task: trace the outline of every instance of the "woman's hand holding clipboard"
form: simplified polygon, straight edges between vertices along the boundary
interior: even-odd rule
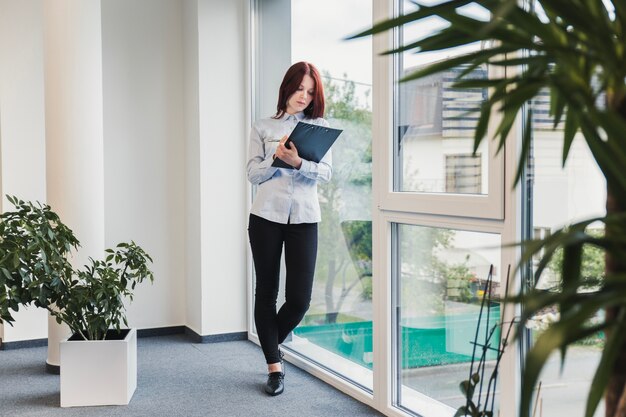
[[[300,158],[318,163],[326,154],[335,141],[342,132],[342,130],[302,122],[298,122],[295,128],[285,142],[284,145],[287,149],[295,148],[297,154]],[[275,167],[292,169],[295,168],[278,157],[276,157],[271,165]]]
[[[277,147],[275,151],[274,158],[278,159],[291,167],[299,170],[302,164],[302,159],[299,155],[297,148],[295,144],[288,139],[290,138],[286,135],[281,138]]]

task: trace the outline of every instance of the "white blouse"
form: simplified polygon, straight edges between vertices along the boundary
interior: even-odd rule
[[[332,157],[330,149],[319,163],[302,159],[301,169],[289,169],[272,167],[273,157],[279,142],[282,137],[291,133],[299,121],[316,125],[330,126],[324,118],[306,119],[304,113],[300,112],[293,115],[286,113],[279,119],[267,118],[256,121],[253,125],[251,130],[248,154],[247,171],[248,180],[253,184],[258,186],[251,210],[251,213],[267,220],[283,224],[316,223],[321,221],[321,215],[317,192],[317,182],[326,183],[330,181],[332,174]]]

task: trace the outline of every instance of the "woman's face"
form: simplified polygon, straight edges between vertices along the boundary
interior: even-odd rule
[[[295,93],[291,95],[287,101],[286,113],[293,114],[304,111],[309,105],[312,101],[315,88],[314,82],[312,77],[308,75],[305,75],[298,89]]]

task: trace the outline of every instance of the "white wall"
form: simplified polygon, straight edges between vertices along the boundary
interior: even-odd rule
[[[101,0],[58,0],[54,2],[44,1],[44,67],[46,130],[46,179],[47,201],[66,225],[72,229],[81,244],[80,248],[71,259],[73,265],[80,267],[88,262],[89,257],[98,258],[104,254],[104,217],[103,120]]]
[[[185,152],[183,103],[184,81],[182,0],[108,0],[102,2],[102,28],[104,111],[105,233],[106,247],[112,247],[120,242],[133,240],[147,251],[155,261],[152,267],[155,278],[154,285],[144,284],[136,287],[134,301],[128,307],[128,317],[130,325],[142,328],[148,328],[181,325],[185,323]]]
[[[405,135],[402,142],[403,174],[403,189],[408,190],[415,190],[440,193],[445,192],[446,186],[446,155],[471,154],[473,143],[472,139],[464,138],[443,138],[439,135],[435,136],[430,135],[418,136]],[[488,186],[489,180],[488,170],[489,166],[488,142],[483,142],[477,151],[481,157],[481,188],[483,194],[489,194]]]
[[[536,140],[534,145],[535,169],[534,177],[533,220],[534,227],[557,228],[587,218],[604,215],[606,211],[605,207],[606,195],[606,183],[602,174],[582,137],[578,136],[572,144],[566,167],[562,168],[562,131],[535,131]]]
[[[246,276],[247,230],[246,201],[247,183],[245,172],[247,141],[249,122],[245,105],[248,92],[247,75],[247,1],[199,0],[198,6],[199,74],[199,131],[201,236],[202,324],[201,335],[243,331],[247,330],[246,309]]]
[[[24,200],[46,201],[46,163],[43,62],[43,21],[42,0],[0,0],[0,189],[2,196],[6,194],[15,195]],[[14,327],[8,325],[0,328],[0,336],[5,342],[43,338],[47,337],[47,315],[44,309],[29,308],[13,315],[16,320]],[[1,207],[3,211],[11,210],[12,206],[2,197]]]
[[[134,302],[129,305],[128,318],[132,326],[147,328],[186,325],[202,335],[247,331],[247,285],[246,281],[247,225],[245,159],[249,124],[247,69],[248,35],[247,31],[248,1],[190,0],[108,0],[101,3],[103,150],[104,239],[106,247],[132,239],[145,248],[154,260],[155,284],[136,287]],[[46,187],[58,180],[54,170],[46,171],[45,114],[48,106],[54,111],[55,102],[45,102],[44,83],[44,2],[40,0],[0,0],[0,175],[2,192],[14,194],[26,199],[46,200]],[[4,341],[10,341],[46,337],[47,322],[45,312],[39,311],[20,318],[17,334],[4,325]],[[46,3],[48,8],[54,12],[54,3]],[[63,87],[52,83],[54,90]]]
[[[103,45],[106,244],[110,246],[121,240],[134,239],[154,257],[155,284],[137,287],[136,296],[128,311],[131,324],[138,327],[158,327],[184,324],[201,335],[246,331],[246,209],[245,150],[248,122],[245,117],[246,86],[246,0],[232,2],[185,0],[138,0],[133,2],[109,0],[103,3]],[[220,149],[230,152],[226,159]]]

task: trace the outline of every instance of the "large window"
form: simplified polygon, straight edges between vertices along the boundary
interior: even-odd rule
[[[454,86],[455,78],[467,69],[460,66],[424,78],[397,83],[394,101],[394,140],[392,158],[394,165],[392,184],[394,193],[388,196],[386,204],[389,209],[414,211],[415,205],[410,202],[417,198],[427,209],[422,212],[431,212],[433,207],[441,214],[503,219],[502,194],[502,158],[494,156],[489,141],[483,141],[474,154],[473,149],[475,128],[478,120],[480,106],[487,97],[487,88],[459,89]],[[482,48],[483,44],[477,43],[467,47],[450,49],[443,52],[418,54],[408,51],[395,57],[395,81],[400,80],[434,63],[465,53]],[[416,24],[407,24],[397,31],[395,41],[397,45],[409,43],[440,29],[445,23],[433,17]],[[465,77],[483,79],[494,72],[494,68],[480,66],[471,70]],[[396,6],[399,13],[411,13],[416,7],[412,1],[398,0]],[[471,15],[484,14],[484,10],[469,6],[464,10]]]
[[[415,3],[403,0],[316,0],[255,0],[254,117],[267,117],[275,111],[276,96],[281,76],[289,65],[302,59],[314,63],[323,73],[327,104],[326,116],[331,126],[345,130],[333,148],[333,181],[318,188],[322,210],[317,267],[311,308],[285,347],[305,368],[388,415],[450,415],[466,401],[457,387],[468,375],[471,358],[472,330],[476,330],[479,303],[490,266],[494,266],[491,313],[492,322],[501,316],[499,300],[506,267],[514,263],[514,252],[499,247],[515,240],[515,209],[508,205],[505,218],[505,193],[511,192],[503,154],[496,155],[490,140],[473,152],[473,135],[479,106],[489,93],[485,90],[461,91],[453,87],[453,77],[465,68],[456,68],[423,80],[404,83],[397,82],[413,70],[465,51],[452,49],[443,54],[389,56],[379,54],[398,45],[399,40],[420,37],[437,28],[440,22],[417,26],[409,26],[374,37],[347,42],[342,39],[396,13],[411,11]],[[513,388],[514,360],[507,362],[506,382]],[[515,398],[500,402],[502,413],[514,412]],[[475,68],[469,76],[485,78],[494,68]],[[493,368],[493,356],[488,357],[487,370]],[[467,13],[478,13],[469,6]]]
[[[535,238],[546,238],[556,229],[577,221],[605,214],[606,183],[580,133],[572,144],[567,164],[562,167],[563,125],[553,131],[553,121],[548,116],[549,96],[546,92],[532,103],[533,107],[533,159],[529,165],[530,193],[532,201],[532,231]],[[541,389],[537,396],[543,415],[558,417],[583,417],[587,396],[596,366],[600,359],[605,336],[601,332],[568,349],[566,360],[561,366],[560,354],[553,354],[540,377]],[[583,274],[589,281],[588,290],[592,291],[604,277],[604,254],[600,249],[586,248],[583,257]],[[551,262],[536,286],[545,291],[559,291],[561,287],[560,269],[563,255],[558,253]],[[550,325],[558,315],[557,309],[547,309],[532,319],[529,324],[531,343],[545,327]],[[604,233],[598,226],[591,225],[591,233]],[[595,415],[601,417],[604,413],[602,403]]]
[[[531,238],[546,238],[558,228],[586,219],[606,215],[606,182],[580,131],[576,136],[570,148],[567,164],[562,163],[563,150],[564,120],[555,128],[554,119],[550,117],[550,91],[544,90],[529,104],[532,108],[532,142],[531,159],[527,169],[527,190],[531,203],[526,220]],[[583,417],[592,380],[604,347],[604,334],[600,332],[568,348],[566,359],[562,362],[560,354],[556,353],[550,357],[539,379],[541,385],[536,396],[538,402],[536,406],[545,416],[564,417]],[[587,283],[585,291],[592,291],[602,284],[604,277],[604,254],[601,249],[585,246],[582,258],[582,273]],[[562,288],[561,270],[563,254],[557,252],[535,286],[544,291],[559,292]],[[556,307],[546,309],[531,319],[528,325],[529,343],[533,343],[540,334],[557,319],[559,313]],[[589,233],[604,234],[602,224],[591,224],[588,229]],[[546,17],[540,5],[529,0],[540,19]],[[595,413],[595,417],[604,416],[603,399]],[[530,268],[534,271],[539,259],[534,259]]]
[[[401,81],[412,73],[440,61],[482,48],[483,44],[477,43],[468,47],[451,49],[442,52],[418,54],[408,51],[395,57],[393,68],[393,110],[392,139],[389,143],[391,165],[380,170],[390,176],[381,186],[381,220],[390,226],[389,265],[391,281],[391,302],[389,306],[392,338],[389,354],[392,360],[392,404],[406,412],[417,415],[452,415],[466,401],[458,385],[468,378],[472,359],[479,362],[481,352],[473,346],[476,328],[487,329],[485,317],[479,321],[482,299],[491,266],[493,283],[487,308],[490,329],[495,329],[490,341],[492,348],[499,347],[501,311],[500,299],[506,277],[507,264],[511,263],[511,253],[504,254],[500,246],[513,240],[512,229],[504,214],[505,175],[504,154],[495,155],[492,141],[484,140],[474,153],[474,134],[481,104],[489,97],[487,89],[459,89],[454,86],[455,78],[465,71],[465,77],[483,79],[495,75],[495,69],[484,65],[468,71],[466,67],[458,67],[417,80]],[[424,37],[441,28],[445,22],[432,19],[400,27],[391,41],[396,47]],[[408,14],[416,9],[413,1],[395,0],[396,13]],[[485,375],[489,376],[496,363],[496,351],[489,351],[486,358]],[[463,12],[474,15],[484,14],[484,10],[468,6]],[[500,393],[498,384],[495,402],[495,414],[499,411]],[[377,238],[385,238],[381,231]]]
[[[257,82],[266,84],[263,89],[257,89],[258,117],[267,117],[274,111],[280,79],[289,65],[299,61],[310,61],[322,72],[326,102],[325,117],[332,127],[344,130],[332,149],[333,161],[333,177],[330,183],[317,186],[323,218],[319,226],[319,247],[311,306],[303,321],[294,331],[291,340],[284,346],[369,391],[373,390],[372,297],[372,134],[371,130],[372,108],[372,48],[370,38],[348,43],[343,40],[348,35],[371,25],[372,12],[370,3],[358,0],[319,0],[314,2],[305,0],[276,1],[258,1],[258,8],[262,18],[259,37],[264,53],[257,57],[262,74]],[[273,55],[284,64],[278,69]],[[276,90],[269,90],[268,84],[276,84]],[[279,79],[266,82],[271,75]]]
[[[500,322],[499,286],[500,280],[500,236],[496,234],[402,224],[395,224],[393,229],[394,243],[392,247],[397,256],[394,266],[395,273],[394,306],[395,353],[398,382],[396,389],[395,403],[400,407],[416,412],[423,410],[424,396],[441,402],[439,409],[441,413],[449,413],[464,403],[464,398],[458,389],[459,383],[467,378],[473,354],[477,363],[481,353],[473,344],[479,320],[482,297],[490,270],[493,265],[492,305],[487,305],[481,321],[483,330],[487,325],[486,314],[490,315],[490,324]],[[493,368],[496,354],[492,351],[487,354],[487,375]],[[494,341],[499,338],[497,326]],[[431,409],[437,405],[430,402]]]

